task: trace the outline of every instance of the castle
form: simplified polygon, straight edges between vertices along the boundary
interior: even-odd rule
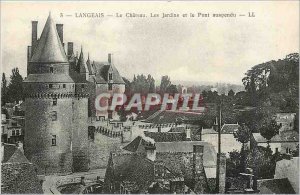
[[[32,43],[27,49],[27,77],[24,81],[25,101],[25,124],[24,151],[27,158],[33,163],[37,165],[38,174],[50,174],[57,173],[64,174],[79,171],[87,171],[89,168],[89,151],[88,126],[101,119],[108,119],[114,117],[115,112],[97,112],[94,107],[94,101],[97,94],[104,93],[124,93],[125,89],[125,83],[113,63],[112,55],[108,54],[108,63],[92,62],[89,57],[85,60],[82,48],[79,56],[74,54],[72,41],[67,43],[67,53],[64,48],[63,35],[63,24],[55,24],[50,13],[39,40],[38,38],[37,29],[38,21],[32,21]]]

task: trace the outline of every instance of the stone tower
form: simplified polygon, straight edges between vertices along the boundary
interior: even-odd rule
[[[84,142],[87,142],[87,128],[85,119],[87,119],[87,94],[83,93],[76,93],[76,88],[74,79],[70,76],[69,69],[69,63],[63,47],[62,30],[62,26],[55,26],[50,13],[39,40],[36,40],[37,36],[33,36],[32,46],[28,48],[28,62],[27,77],[24,82],[24,89],[26,93],[25,100],[25,126],[24,151],[27,158],[33,163],[37,165],[39,174],[70,173],[73,168],[73,160],[72,149],[86,150],[86,144],[78,143],[78,139],[74,140],[74,136],[79,135],[83,137]],[[77,132],[76,125],[78,119],[82,120],[79,125],[82,132]],[[36,30],[33,29],[34,35],[36,35]],[[73,112],[75,108],[77,113]],[[75,140],[77,143],[71,143]],[[81,114],[77,117],[78,112]],[[79,152],[81,156],[83,152]]]

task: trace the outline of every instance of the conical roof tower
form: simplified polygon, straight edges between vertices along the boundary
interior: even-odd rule
[[[42,83],[42,82],[46,83],[50,82],[55,83],[72,83],[74,82],[69,75],[69,68],[70,64],[69,63],[57,31],[56,26],[50,14],[49,14],[40,38],[34,50],[31,58],[28,65],[28,76],[25,82],[38,82]]]
[[[33,55],[30,61],[30,62],[41,63],[49,63],[68,62],[64,49],[61,42],[54,23],[50,13],[47,20],[44,28],[40,38],[36,47],[34,50]]]

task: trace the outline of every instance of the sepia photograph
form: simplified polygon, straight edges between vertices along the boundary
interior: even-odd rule
[[[1,194],[299,194],[299,1],[74,1],[1,1],[1,56]]]

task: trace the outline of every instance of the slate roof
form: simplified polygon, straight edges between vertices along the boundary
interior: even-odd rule
[[[283,142],[299,142],[299,136],[298,132],[294,131],[287,131],[283,132],[274,136],[270,141],[270,143]],[[267,143],[267,140],[259,133],[252,133],[254,140],[258,143]]]
[[[211,128],[207,129],[202,129],[202,133],[201,131],[202,135],[209,134],[217,134],[218,132]]]
[[[221,129],[221,133],[230,133],[230,134],[234,133],[235,130],[238,130],[239,126],[238,124],[224,124]]]
[[[148,132],[146,131],[144,132],[145,136],[152,138],[156,142],[171,142],[182,141],[186,141],[186,133],[178,132]]]
[[[75,83],[87,83],[87,79],[86,81],[85,75],[81,74],[80,74],[76,72],[72,69],[70,69],[69,73],[70,77],[74,80]]]
[[[114,155],[114,154],[111,156],[113,165],[113,176],[115,181],[130,181],[135,183],[132,187],[137,189],[142,192],[146,191],[151,184],[154,179],[154,163],[148,159],[141,155],[139,155],[135,153],[130,153],[132,154],[124,154]]]
[[[81,50],[79,58],[77,64],[77,71],[80,73],[87,73],[88,71],[87,64],[84,58],[83,52],[81,47]]]
[[[89,58],[89,54],[88,53],[88,58],[86,62],[86,63],[88,70],[88,71],[90,75],[95,75],[94,64],[93,63],[95,62],[91,63]]]
[[[30,163],[23,153],[17,146],[10,144],[2,144],[4,155],[3,153],[3,157],[1,167],[1,193],[8,194],[31,194],[36,193],[43,194],[42,187],[38,180],[34,164]]]
[[[203,118],[205,114],[197,112],[176,111],[167,110],[163,111],[157,111],[157,114],[154,114],[145,120],[145,122],[153,123],[156,124],[160,124],[175,123],[176,121],[176,119],[181,119],[191,121],[195,121]]]
[[[12,144],[3,144],[2,146],[4,150],[3,151],[4,153],[3,158],[1,162],[4,163],[30,163],[23,153],[16,145]]]
[[[204,146],[204,152],[203,150],[204,160],[204,166],[208,167],[212,167],[216,166],[216,152],[212,144],[202,141],[178,141],[174,142],[156,142],[155,144],[157,153],[169,153],[184,152],[186,153],[193,152],[193,146],[196,145],[200,145]],[[144,153],[145,149],[144,148],[147,142],[140,136],[138,136],[131,142],[122,149],[132,152],[140,153]]]
[[[144,147],[139,147],[141,146],[145,146],[147,142],[140,136],[137,136],[137,137],[124,147],[122,148],[125,150],[132,152],[141,152],[143,151],[144,153],[144,150],[145,152]]]
[[[3,163],[1,166],[1,193],[6,194],[43,194],[42,186],[41,185],[39,181],[35,170],[35,166],[33,164],[29,163]]]
[[[94,64],[96,71],[96,77],[97,83],[107,83],[108,81],[108,72],[110,68],[112,69],[113,77],[113,83],[121,84],[125,84],[125,83],[122,78],[118,71],[115,67],[116,66],[107,63],[99,62],[94,62]]]
[[[202,141],[183,141],[181,142],[161,142],[155,143],[157,153],[184,152],[188,153],[189,152],[193,152],[193,146],[196,145],[200,145],[204,146],[203,157],[203,165],[206,167],[212,167],[216,166],[216,152],[213,146],[209,143]]]
[[[284,179],[269,179],[259,180],[257,181],[258,185],[258,190],[259,190],[261,194],[296,194],[292,186],[287,178],[282,178]]]
[[[16,145],[10,144],[3,144],[2,148],[3,146],[4,148],[4,152],[3,159],[1,159],[2,164],[3,163],[7,162],[10,158],[15,152],[17,149]]]
[[[61,42],[58,35],[56,28],[56,27],[51,16],[51,14],[49,14],[49,15],[40,38],[36,47],[33,52],[32,59],[31,57],[30,62],[49,63],[62,63],[60,62],[68,63],[68,59],[67,58]]]

